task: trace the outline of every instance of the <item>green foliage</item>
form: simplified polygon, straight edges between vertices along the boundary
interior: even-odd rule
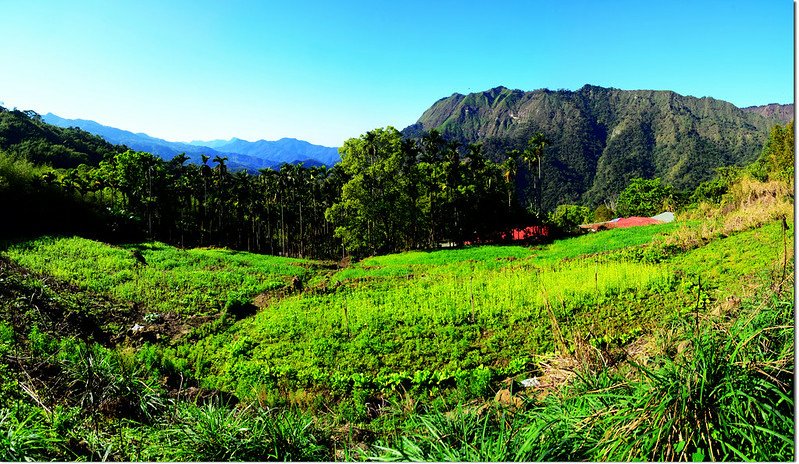
[[[675,232],[679,226],[676,222],[642,227],[637,227],[607,230],[600,233],[592,234],[556,241],[542,248],[541,258],[554,261],[575,258],[585,255],[606,254],[620,250],[630,250],[640,248],[651,242],[655,242]]]
[[[336,270],[332,264],[215,249],[178,249],[156,242],[111,246],[80,238],[43,238],[7,245],[0,267],[0,397],[11,414],[0,422],[24,452],[18,458],[77,460],[318,460],[370,458],[392,460],[544,460],[789,459],[793,452],[793,297],[784,281],[792,275],[788,237],[792,232],[770,215],[762,225],[742,226],[692,242],[690,231],[711,227],[708,222],[676,223],[601,232],[536,247],[486,246],[375,256]],[[131,319],[164,330],[176,323],[175,336],[143,342],[124,335]],[[768,276],[768,291],[736,308],[730,297],[751,291],[754,274]],[[729,198],[771,198],[771,190],[731,183]],[[561,362],[577,375],[558,389],[550,368]],[[539,376],[547,390],[521,388],[520,379]],[[307,285],[304,293],[287,290],[294,275]],[[267,306],[256,312],[248,305],[258,293]],[[85,333],[80,326],[105,328]]]
[[[41,357],[47,357],[55,354],[58,349],[58,342],[51,334],[41,331],[37,325],[34,325],[29,332],[28,337],[29,349],[34,356]]]
[[[533,178],[533,184],[535,203],[534,211],[536,216],[541,216],[543,211],[541,202],[542,197],[541,163],[544,156],[544,149],[552,143],[541,132],[537,132],[528,140],[527,145],[521,156],[522,160],[526,163],[530,172],[533,173],[533,164],[537,165],[537,176]]]
[[[599,204],[596,208],[593,213],[593,221],[598,222],[603,222],[608,221],[614,218],[615,212],[611,210],[604,204]]]
[[[729,188],[729,183],[722,178],[716,178],[703,182],[695,189],[690,198],[691,204],[698,204],[701,202],[708,202],[716,204],[720,203],[724,194],[726,194]]]
[[[369,132],[360,138],[347,140],[341,150],[341,165],[350,178],[343,188],[340,202],[333,205],[327,214],[328,219],[337,224],[336,235],[342,238],[346,246],[356,253],[383,251],[396,249],[401,246],[403,224],[409,224],[411,220],[412,199],[405,195],[404,183],[409,181],[406,177],[396,175],[403,164],[403,154],[401,148],[401,136],[397,130],[390,127]]]
[[[0,150],[0,198],[3,204],[4,227],[0,229],[0,237],[5,239],[22,235],[36,234],[55,229],[65,231],[82,231],[101,228],[94,208],[58,185],[58,173],[48,167],[34,164],[18,155],[12,155]]]
[[[663,211],[667,206],[672,194],[672,189],[668,186],[663,184],[659,178],[649,180],[641,178],[633,178],[628,185],[619,195],[617,210],[620,216],[643,216],[647,217],[655,215]]]
[[[432,252],[411,252],[370,258],[342,270],[330,279],[331,293],[288,298],[253,316],[235,324],[227,331],[178,348],[179,353],[214,388],[228,388],[242,398],[258,397],[263,388],[283,390],[283,399],[296,389],[327,388],[340,394],[360,388],[390,393],[400,388],[445,389],[457,388],[462,399],[481,397],[492,389],[495,378],[507,374],[508,359],[550,352],[557,344],[546,307],[548,301],[563,331],[581,330],[599,317],[603,322],[590,329],[598,336],[614,336],[647,327],[680,302],[677,298],[665,303],[655,296],[675,289],[675,279],[668,267],[626,262],[584,255],[647,243],[657,234],[675,229],[674,223],[646,228],[612,230],[531,250],[518,247],[478,247]],[[469,373],[483,364],[485,377],[473,378]],[[612,303],[623,297],[624,305]]]
[[[761,168],[769,178],[783,180],[787,181],[793,179],[794,175],[795,150],[794,131],[794,121],[792,120],[784,126],[778,125],[773,126],[762,152],[756,163],[757,168]]]
[[[122,416],[134,418],[144,421],[149,421],[165,407],[162,388],[156,380],[150,377],[151,371],[144,369],[130,352],[109,350],[96,344],[89,345],[79,342],[64,345],[59,353],[59,360],[68,379],[71,392],[78,397],[80,406],[94,414],[101,413],[111,416]]]
[[[706,325],[688,332],[690,352],[673,361],[665,360],[663,366],[656,370],[640,368],[643,377],[639,383],[634,383],[627,398],[629,411],[644,410],[648,413],[642,416],[622,413],[610,414],[604,420],[608,429],[624,431],[596,447],[600,460],[686,460],[691,456],[703,455],[713,460],[783,460],[794,453],[793,434],[794,427],[792,387],[794,327],[786,322],[792,318],[791,296],[786,295],[771,301],[766,309],[745,315],[732,325],[729,331]]]
[[[340,196],[343,179],[340,168],[310,167],[284,164],[279,171],[264,169],[255,176],[243,171],[232,173],[228,171],[225,157],[214,157],[215,167],[209,166],[207,156],[201,166],[184,164],[188,159],[184,154],[167,161],[150,154],[113,146],[76,128],[64,129],[44,123],[34,112],[8,111],[0,107],[0,198],[6,206],[5,216],[11,226],[0,229],[3,238],[52,233],[67,234],[76,232],[115,240],[158,239],[181,245],[215,245],[295,256],[336,256],[341,247],[324,216],[324,211]]]
[[[36,166],[29,161],[17,158],[0,151],[0,195],[9,195],[14,192],[18,193],[22,190],[28,193],[35,188],[35,181],[45,173],[50,172],[48,168]]]
[[[571,460],[606,461],[679,461],[708,459],[716,461],[789,461],[794,454],[793,345],[794,334],[792,294],[784,293],[767,301],[752,300],[742,316],[729,327],[685,320],[680,333],[687,350],[673,358],[657,358],[645,365],[631,362],[632,371],[627,376],[606,367],[594,372],[585,366],[558,394],[550,394],[540,402],[529,399],[525,408],[515,412],[498,409],[480,413],[458,409],[445,413],[434,412],[410,416],[399,431],[372,447],[371,459],[393,461],[549,461]]]
[[[45,425],[40,411],[34,410],[26,414],[17,409],[0,408],[0,460],[7,462],[44,461],[50,457],[61,441],[58,437],[54,437],[50,430]]]
[[[182,404],[178,409],[175,422],[162,432],[166,447],[158,458],[174,461],[315,461],[328,459],[325,449],[314,436],[313,421],[300,414],[290,412],[272,413],[265,411],[254,412],[247,409],[237,409],[209,403],[205,405]]]
[[[368,457],[372,460],[416,462],[426,461],[447,462],[496,462],[524,460],[520,447],[523,443],[525,436],[520,431],[520,423],[511,415],[505,415],[497,411],[491,411],[483,416],[459,408],[449,413],[436,412],[412,417],[403,424],[404,429],[388,442],[379,441],[375,448],[376,454]]]
[[[31,111],[8,110],[0,106],[0,149],[36,164],[43,164],[58,168],[73,168],[83,163],[96,164],[102,159],[121,151],[121,147],[112,146],[100,137],[76,128],[61,128],[44,123],[39,115]]]
[[[76,237],[66,238],[45,238],[14,244],[7,249],[8,256],[31,269],[48,274],[91,291],[108,295],[122,301],[134,302],[153,312],[161,313],[176,312],[186,314],[215,313],[234,300],[250,302],[257,294],[285,286],[293,276],[306,277],[310,272],[305,261],[219,249],[202,249],[182,250],[156,242],[118,247]],[[131,253],[137,249],[146,261],[147,265],[140,265]]]
[[[559,205],[555,210],[555,211],[549,214],[549,221],[561,230],[567,233],[571,233],[576,231],[578,225],[583,224],[589,221],[591,217],[591,212],[588,207],[576,205]]]
[[[503,199],[509,177],[503,183],[500,167],[483,156],[479,145],[469,145],[464,153],[458,143],[448,143],[435,131],[425,135],[421,141],[405,140],[395,128],[372,130],[356,139],[347,140],[341,150],[341,166],[349,179],[342,189],[341,196],[326,212],[326,218],[336,225],[335,233],[350,251],[359,256],[418,248],[435,248],[443,241],[461,242],[494,232],[504,223],[511,208],[510,197],[506,209]]]

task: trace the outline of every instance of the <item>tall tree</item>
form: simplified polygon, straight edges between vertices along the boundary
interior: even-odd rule
[[[342,158],[341,165],[350,179],[343,187],[340,201],[332,205],[326,212],[326,217],[336,225],[335,234],[342,239],[348,248],[357,254],[371,254],[397,249],[405,240],[406,229],[404,225],[409,223],[413,208],[407,195],[406,179],[396,176],[403,163],[401,135],[395,128],[389,127],[385,129],[375,129],[357,139],[348,139],[341,149]]]
[[[521,156],[523,160],[527,165],[531,173],[533,169],[533,165],[537,165],[537,176],[534,181],[535,201],[535,212],[536,216],[541,216],[541,208],[542,187],[541,178],[541,162],[544,155],[544,150],[551,142],[542,133],[537,132],[528,140],[527,145]]]

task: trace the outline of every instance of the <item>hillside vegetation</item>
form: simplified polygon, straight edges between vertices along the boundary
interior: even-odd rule
[[[341,165],[331,169],[290,166],[253,174],[230,172],[223,157],[187,165],[185,156],[166,162],[150,154],[105,146],[78,130],[56,131],[31,114],[2,110],[0,121],[23,137],[0,147],[0,195],[6,207],[0,245],[0,460],[252,461],[277,460],[392,460],[469,461],[790,460],[794,458],[794,123],[772,126],[753,163],[721,169],[689,191],[644,176],[630,179],[612,209],[565,203],[548,215],[540,200],[548,188],[538,168],[552,145],[541,132],[527,139],[523,150],[509,150],[505,161],[486,158],[481,145],[460,146],[434,131],[417,140],[404,138],[395,128],[377,129],[344,143]],[[570,236],[580,222],[621,212],[650,215],[668,208],[677,212],[673,223]],[[516,245],[497,243],[503,229],[532,224],[553,234]],[[520,167],[537,173],[526,210],[521,204]],[[61,168],[39,155],[65,152],[57,141],[71,134],[76,139]]]
[[[756,158],[772,125],[788,122],[779,117],[783,112],[745,111],[721,100],[683,96],[671,91],[625,90],[587,85],[575,91],[545,89],[526,92],[499,87],[486,91],[466,95],[454,94],[435,103],[404,134],[418,137],[425,131],[438,130],[446,137],[465,143],[483,142],[487,155],[501,158],[511,148],[521,149],[534,133],[541,132],[552,142],[542,163],[545,195],[542,203],[545,210],[553,210],[558,204],[582,202],[592,207],[604,202],[612,202],[632,177],[658,178],[678,189],[691,189],[713,177],[715,167],[749,164]]]
[[[178,249],[156,242],[114,246],[77,237],[48,237],[7,243],[0,258],[2,377],[1,451],[5,459],[246,460],[292,459],[469,460],[746,460],[788,460],[793,456],[793,211],[790,185],[766,162],[761,180],[745,172],[726,184],[727,193],[684,213],[677,223],[603,232],[532,247],[489,246],[377,256],[350,264],[271,257],[219,249]]]

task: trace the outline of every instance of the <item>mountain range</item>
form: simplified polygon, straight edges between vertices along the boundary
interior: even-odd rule
[[[457,93],[437,101],[412,125],[404,129],[404,136],[418,137],[435,128],[449,139],[464,143],[482,142],[484,153],[499,161],[511,149],[524,149],[527,140],[536,132],[542,132],[550,141],[541,165],[543,185],[542,207],[549,210],[562,203],[596,204],[613,200],[633,177],[658,178],[679,189],[691,189],[714,175],[715,169],[722,166],[743,165],[754,160],[761,151],[771,127],[793,118],[794,106],[773,104],[742,109],[728,102],[707,97],[684,96],[672,91],[626,90],[587,85],[575,91],[541,89],[528,92],[499,87],[466,95]],[[522,165],[520,182],[525,185],[530,174]]]
[[[284,163],[302,163],[306,166],[323,165],[332,166],[340,160],[337,148],[315,145],[308,142],[287,137],[276,141],[261,140],[254,142],[233,138],[229,140],[195,141],[189,143],[168,141],[141,133],[136,133],[100,124],[94,121],[81,119],[65,119],[48,112],[42,117],[45,122],[61,127],[76,127],[101,137],[113,144],[124,145],[134,150],[148,152],[168,160],[181,153],[185,153],[193,163],[202,164],[202,154],[213,158],[217,156],[228,157],[228,167],[233,170],[243,169],[254,172],[262,168],[275,168]]]
[[[485,154],[500,162],[510,149],[524,149],[527,140],[536,132],[542,132],[550,141],[541,165],[543,185],[542,205],[547,211],[562,203],[597,204],[610,201],[635,177],[659,178],[679,189],[694,189],[700,182],[711,179],[717,167],[748,164],[758,156],[772,126],[793,119],[794,104],[772,104],[739,108],[728,102],[707,97],[684,96],[672,91],[644,90],[625,90],[587,85],[575,91],[542,89],[531,91],[513,90],[502,86],[466,95],[456,93],[439,100],[423,113],[417,122],[403,130],[405,137],[418,138],[434,128],[450,139],[466,144],[480,142]],[[245,169],[253,173],[262,168],[274,168],[283,163],[332,166],[340,160],[337,149],[288,138],[250,142],[242,139],[174,142],[107,126],[89,120],[67,119],[48,113],[42,117],[45,122],[62,127],[76,127],[100,136],[110,143],[152,153],[167,159],[184,152],[195,163],[202,163],[201,155],[227,157],[230,170]],[[525,191],[531,173],[521,165],[518,180],[522,188],[522,201],[528,201],[530,193]]]

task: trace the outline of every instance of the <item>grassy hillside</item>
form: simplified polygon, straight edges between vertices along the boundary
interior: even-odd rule
[[[155,242],[114,246],[78,237],[47,237],[4,244],[0,256],[0,431],[0,457],[5,459],[244,460],[284,459],[481,460],[593,460],[790,459],[793,455],[793,209],[785,183],[744,179],[733,185],[721,204],[703,204],[672,224],[606,231],[534,247],[488,246],[376,256],[349,265],[259,255],[220,249],[179,249]]]
[[[315,263],[308,261],[220,249],[180,249],[156,242],[114,246],[78,237],[46,238],[11,245],[6,251],[8,256],[23,266],[73,284],[88,291],[109,296],[119,301],[128,302],[154,313],[173,312],[184,315],[201,315],[214,314],[227,303],[240,300],[250,300],[261,293],[287,286],[295,276],[301,280],[309,278]],[[134,252],[140,253],[143,263],[135,259]]]

